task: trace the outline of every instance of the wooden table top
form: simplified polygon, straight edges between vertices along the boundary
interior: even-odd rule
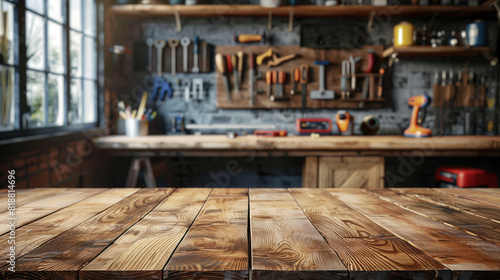
[[[15,234],[16,257],[15,272],[9,272],[7,262],[9,230],[6,226],[0,227],[1,273],[3,279],[247,279],[318,279],[365,279],[370,278],[389,279],[500,279],[500,189],[391,189],[371,190],[349,189],[229,189],[164,188],[160,189],[41,189],[21,190],[17,192],[17,226]],[[8,214],[6,207],[2,206],[0,214],[2,220],[6,221]],[[2,200],[7,202],[7,193],[4,189],[0,194]]]

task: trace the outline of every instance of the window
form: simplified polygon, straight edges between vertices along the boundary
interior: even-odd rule
[[[4,37],[7,42],[0,47],[0,52],[4,58],[0,63],[0,74],[2,78],[2,94],[0,111],[1,115],[0,131],[33,131],[46,132],[85,127],[97,123],[98,88],[97,73],[97,10],[95,0],[29,0],[23,1],[1,0],[1,9],[8,19],[7,36],[1,37],[2,32],[0,30],[0,43]],[[22,48],[19,38],[25,38],[26,48]],[[5,77],[9,78],[10,83],[4,83]],[[24,10],[24,16],[19,16]]]

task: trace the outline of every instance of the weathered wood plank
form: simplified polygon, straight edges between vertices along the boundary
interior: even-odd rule
[[[302,175],[302,187],[305,188],[317,188],[318,186],[318,157],[314,156],[307,156],[304,161]]]
[[[250,201],[250,226],[252,250],[252,275],[254,279],[344,279],[348,277],[348,272],[337,255],[310,222],[289,192],[285,189],[249,189]]]
[[[495,279],[500,277],[500,247],[455,228],[430,219],[410,211],[366,193],[360,193],[332,192],[331,194],[343,201],[356,210],[401,238],[409,242],[452,270],[456,279]]]
[[[445,193],[451,194],[464,199],[472,200],[496,206],[500,206],[500,196],[493,196],[489,194],[482,192],[477,192],[471,189],[466,189],[458,188],[454,189],[450,188],[443,188],[439,189],[434,189],[440,192]]]
[[[112,278],[129,279],[162,279],[163,268],[200,211],[212,189],[178,188],[142,219],[130,228],[103,252],[79,272],[80,279],[108,279]]]
[[[500,230],[499,223],[484,218],[460,211],[455,210],[452,208],[434,204],[423,201],[415,197],[405,194],[395,192],[389,189],[384,190],[368,190],[368,192],[397,205],[403,208],[413,211],[437,221],[451,225],[468,233],[476,235],[497,245],[500,245]]]
[[[38,188],[34,189],[27,189],[15,190],[16,198],[16,208],[32,202],[37,201],[50,196],[56,193],[65,191],[69,190],[66,188],[62,188],[58,189],[54,188]],[[7,211],[7,207],[8,207],[7,203],[3,203],[0,209],[0,213]],[[1,197],[6,199],[8,190],[6,188],[4,192]]]
[[[248,238],[247,234],[248,224],[248,189],[213,189],[202,210],[166,266],[164,270],[164,279],[248,279],[249,262],[248,255]]]
[[[334,197],[324,190],[289,189],[292,194],[316,228],[325,238],[330,245],[337,253],[348,270],[351,278],[378,278],[387,279],[395,277],[430,279],[436,276],[436,270],[440,277],[449,277],[450,271],[440,263],[396,236],[392,233],[354,210],[338,199]]]
[[[496,222],[500,222],[500,210],[498,207],[490,206],[486,204],[474,201],[464,199],[448,194],[441,193],[436,191],[432,189],[420,188],[413,188],[409,189],[398,189],[397,192],[405,193],[416,197],[423,200],[431,203],[448,207],[453,208],[453,209],[489,219]]]
[[[474,188],[474,191],[483,192],[492,195],[496,196],[500,196],[500,188]]]
[[[98,189],[92,188],[86,189],[80,188],[78,189],[70,189],[55,193],[47,197],[37,200],[35,200],[22,206],[16,208],[15,214],[15,218],[17,218],[16,227],[18,228],[33,221],[48,215],[72,204],[105,191],[107,189]],[[2,212],[0,215],[0,220],[7,221],[7,218],[11,218],[8,212]],[[0,235],[8,232],[10,228],[6,227],[0,227]]]
[[[117,203],[111,207],[67,231],[34,250],[16,261],[16,273],[6,271],[6,267],[1,268],[3,277],[15,279],[19,278],[48,279],[78,279],[78,271],[103,251],[118,237],[164,199],[174,189],[142,189]]]
[[[110,189],[108,190],[83,200],[24,226],[20,228],[16,229],[16,254],[17,258],[22,256],[53,238],[77,225],[118,202],[122,199],[139,190],[137,189]],[[4,260],[8,259],[7,253],[10,251],[7,245],[0,248],[0,260]],[[9,235],[4,235],[0,237],[0,244],[8,244]]]

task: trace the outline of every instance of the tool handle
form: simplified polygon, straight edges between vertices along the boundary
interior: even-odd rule
[[[195,36],[193,42],[193,52],[194,54],[198,54],[199,53],[198,44],[198,36]]]
[[[225,74],[226,70],[226,68],[224,58],[222,55],[223,54],[216,54],[215,59],[217,71],[218,70],[220,74]]]
[[[272,85],[272,82],[273,72],[269,71],[267,71],[266,74],[266,83],[270,85],[271,83]]]
[[[295,68],[293,71],[292,76],[295,82],[299,82],[300,80],[300,70],[299,68]]]
[[[249,63],[249,69],[253,70],[255,67],[255,57],[254,53],[250,53],[249,56],[248,65]]]
[[[279,71],[278,74],[278,83],[280,84],[284,84],[286,80],[286,72],[284,71]]]
[[[243,51],[238,51],[237,55],[238,59],[238,69],[239,73],[242,73],[243,71],[244,55]]]
[[[226,55],[227,70],[229,73],[233,72],[233,67],[231,59],[231,55]]]
[[[326,60],[318,60],[314,61],[314,64],[317,65],[323,65],[323,66],[331,64],[330,63],[330,62]]]
[[[372,53],[368,53],[368,64],[366,70],[363,72],[367,73],[371,73],[373,71],[374,65],[374,59],[375,61],[374,54]]]
[[[263,39],[262,35],[245,34],[241,34],[234,37],[234,41],[240,43],[259,42]]]
[[[231,57],[231,61],[232,67],[234,67],[233,71],[237,69],[237,58],[235,54],[232,54]]]
[[[279,83],[278,82],[278,72],[280,71],[273,71],[272,74],[272,82],[275,84]]]
[[[308,82],[308,78],[309,66],[307,64],[303,64],[301,65],[300,66],[300,70],[301,74],[300,79],[300,83],[305,84]]]

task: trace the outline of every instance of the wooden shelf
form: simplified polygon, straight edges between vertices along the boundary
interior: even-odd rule
[[[492,49],[488,47],[469,47],[471,48],[463,47],[441,46],[434,48],[430,46],[409,46],[405,47],[391,47],[383,51],[383,58],[389,57],[396,53],[398,57],[420,57],[449,56],[447,57],[456,56],[460,56],[464,57],[473,56],[479,56],[484,52],[489,53],[493,53]]]
[[[385,16],[389,13],[393,17],[429,17],[436,13],[444,16],[456,18],[481,15],[494,15],[494,8],[490,7],[442,6],[415,6],[411,5],[401,6],[387,6],[383,7],[364,5],[334,6],[333,7],[310,5],[292,6],[282,6],[274,8],[267,8],[256,5],[194,5],[190,6],[182,5],[169,5],[165,4],[149,5],[132,4],[130,5],[116,5],[112,6],[112,10],[115,15],[127,17],[157,17],[174,16],[175,12],[178,12],[179,16],[189,17],[267,17],[271,11],[273,16],[283,17],[288,16],[293,12],[293,17],[366,17],[370,15],[373,10],[376,14],[381,13]]]

